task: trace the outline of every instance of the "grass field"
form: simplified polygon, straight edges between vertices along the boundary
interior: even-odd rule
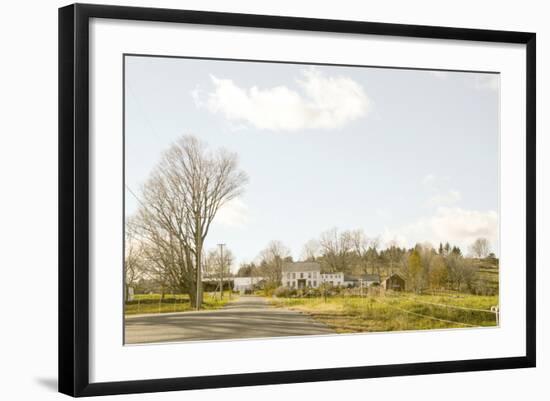
[[[139,314],[156,313],[183,312],[194,310],[191,306],[188,295],[182,294],[165,294],[161,301],[161,294],[136,294],[133,301],[125,302],[125,315]],[[220,301],[218,293],[214,294],[208,293],[204,293],[204,301],[201,309],[208,310],[222,308],[229,300],[229,292],[225,292],[223,297]],[[231,294],[231,301],[238,298],[238,294]]]
[[[498,296],[477,296],[468,294],[430,295],[414,295],[410,293],[395,293],[387,296],[375,297],[336,296],[328,298],[325,303],[324,298],[270,298],[270,302],[277,307],[284,307],[304,312],[340,333],[412,330],[490,326],[496,326],[496,319],[495,314],[485,311],[498,304]]]

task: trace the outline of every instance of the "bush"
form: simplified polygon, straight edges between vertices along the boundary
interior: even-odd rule
[[[308,288],[304,290],[304,292],[303,296],[308,297],[319,297],[322,295],[320,289],[316,288]]]
[[[292,297],[297,295],[297,291],[294,289],[287,287],[282,286],[277,288],[273,291],[273,296],[280,298],[285,298]]]
[[[343,292],[344,288],[340,286],[330,286],[328,289],[329,296],[330,295],[339,295]]]

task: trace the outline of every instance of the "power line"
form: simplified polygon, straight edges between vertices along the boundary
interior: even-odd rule
[[[127,184],[125,184],[126,189],[130,192],[130,193],[141,205],[145,207],[144,203],[140,200],[137,196]]]

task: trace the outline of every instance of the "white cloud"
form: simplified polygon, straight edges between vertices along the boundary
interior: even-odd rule
[[[436,246],[441,242],[447,242],[458,245],[464,253],[468,250],[468,246],[478,238],[483,237],[489,239],[494,251],[498,243],[498,216],[496,212],[491,210],[487,211],[467,210],[459,208],[438,207],[434,215],[421,218],[411,224],[406,225],[392,229],[386,229],[383,238],[386,243],[391,240],[395,240],[402,246],[412,247],[417,243],[429,242]]]
[[[221,207],[218,211],[214,219],[214,223],[230,227],[242,228],[246,226],[249,221],[249,208],[241,199],[237,198],[228,202]]]
[[[458,190],[448,188],[449,177],[441,177],[431,173],[424,176],[420,181],[429,195],[426,204],[433,212],[429,215],[421,217],[411,223],[394,228],[386,228],[382,237],[386,245],[389,241],[396,240],[401,246],[410,247],[418,243],[430,242],[436,247],[441,242],[447,242],[459,246],[465,253],[469,246],[479,237],[487,238],[491,243],[494,250],[498,245],[498,216],[496,212],[491,210],[487,211],[468,210],[455,206],[463,197]]]
[[[461,195],[459,191],[453,189],[443,192],[439,192],[430,197],[427,203],[431,207],[435,206],[452,205],[456,203],[461,200]]]
[[[484,212],[472,210],[466,210],[459,208],[446,208],[442,207],[437,210],[436,215],[432,217],[430,222],[433,233],[436,234],[436,238],[449,238],[452,240],[471,243],[480,237],[486,238],[493,242],[496,241],[498,230],[498,214],[494,211],[490,211]]]
[[[423,185],[431,194],[426,203],[427,206],[432,207],[454,205],[462,199],[461,193],[454,189],[442,189],[441,187],[448,185],[449,177],[439,177],[432,173],[430,173],[423,177],[421,181]]]
[[[256,86],[249,88],[242,88],[229,79],[223,79],[211,75],[211,80],[214,86],[213,91],[205,94],[197,89],[191,93],[198,107],[204,107],[214,113],[220,113],[231,122],[244,122],[258,129],[293,131],[307,129],[329,129],[341,127],[348,123],[366,115],[370,108],[370,101],[361,85],[349,78],[342,76],[327,76],[315,69],[302,70],[302,78],[296,81],[301,91],[296,91],[286,86],[279,86],[268,88],[260,88]]]

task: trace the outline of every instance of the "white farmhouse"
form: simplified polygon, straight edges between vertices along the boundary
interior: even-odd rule
[[[316,262],[294,262],[292,263],[285,263],[282,268],[282,285],[286,287],[295,288],[303,288],[310,287],[317,288],[320,284],[321,281],[320,264]]]
[[[344,274],[343,272],[333,272],[329,273],[325,273],[321,274],[322,283],[323,282],[329,284],[327,285],[336,286],[343,286],[345,285]]]
[[[325,283],[332,286],[345,286],[344,273],[342,272],[321,273],[321,265],[317,262],[293,262],[291,263],[285,263],[282,268],[282,285],[286,287],[299,289],[308,287],[317,288],[322,284]]]

